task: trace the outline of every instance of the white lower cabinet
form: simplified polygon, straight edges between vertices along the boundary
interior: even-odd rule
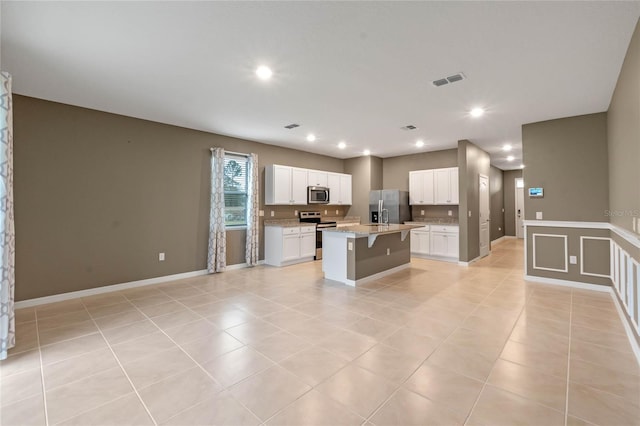
[[[430,225],[411,230],[411,237],[410,246],[411,254],[420,257],[428,257],[445,258],[455,260],[459,259],[459,227],[448,225]]]
[[[459,227],[455,226],[431,226],[431,255],[434,256],[457,258],[459,257]]]
[[[424,227],[411,230],[411,234],[410,247],[411,253],[426,255],[430,255],[430,236],[429,225]]]
[[[315,254],[316,232],[315,226],[288,227],[268,226],[265,229],[265,263],[274,266],[283,266],[313,260]]]

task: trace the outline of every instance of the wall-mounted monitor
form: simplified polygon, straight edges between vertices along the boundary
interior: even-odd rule
[[[528,188],[529,196],[530,197],[534,197],[539,198],[543,197],[543,188]]]

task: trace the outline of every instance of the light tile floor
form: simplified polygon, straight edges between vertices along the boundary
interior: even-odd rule
[[[283,268],[259,267],[79,299],[17,311],[17,345],[1,366],[1,423],[5,425],[145,425],[149,424],[292,425],[516,425],[640,425],[640,370],[609,294],[523,282],[522,242],[509,240],[495,246],[490,257],[467,267],[415,258],[411,268],[356,288],[323,281],[320,261]]]

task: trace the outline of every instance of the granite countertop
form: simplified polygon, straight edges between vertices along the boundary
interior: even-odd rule
[[[269,220],[265,220],[264,222],[264,226],[267,227],[267,226],[274,227],[298,227],[302,225],[298,219],[273,219]]]
[[[357,237],[369,237],[367,236],[395,233],[405,231],[420,227],[420,225],[394,224],[381,225],[377,224],[366,224],[364,225],[356,225],[337,228],[326,228],[322,230],[323,232],[344,233],[349,233],[356,234]]]
[[[323,216],[322,220],[325,221],[334,221],[337,223],[345,223],[358,222],[358,224],[361,220],[359,216],[351,216],[339,217]]]
[[[459,222],[457,218],[420,218],[422,219],[417,219],[410,221],[406,221],[405,224],[415,224],[413,223],[422,224],[430,224],[449,225],[458,226]]]

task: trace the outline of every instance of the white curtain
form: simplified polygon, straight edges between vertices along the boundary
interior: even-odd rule
[[[226,243],[225,220],[224,177],[224,165],[225,153],[223,148],[212,148],[211,169],[210,215],[210,222],[208,252],[207,268],[209,273],[223,272],[226,267]]]
[[[247,162],[248,185],[247,190],[247,217],[246,240],[246,263],[250,266],[254,266],[258,263],[259,249],[259,187],[258,158],[257,154],[252,153],[248,155]]]
[[[15,238],[13,200],[13,144],[12,111],[11,78],[10,74],[4,72],[0,74],[0,220],[0,360],[6,359],[8,350],[15,345],[14,289],[15,285]]]

